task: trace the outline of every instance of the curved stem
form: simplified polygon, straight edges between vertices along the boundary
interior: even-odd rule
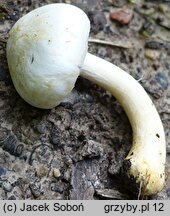
[[[151,100],[143,88],[134,78],[124,71],[118,67],[98,57],[92,55],[88,53],[85,59],[80,75],[84,77],[99,85],[112,93],[114,97],[118,100],[123,107],[128,117],[132,127],[133,133],[133,142],[132,147],[130,151],[125,160],[129,162],[130,165],[127,171],[128,176],[134,178],[137,184],[142,185],[142,191],[144,195],[150,195],[154,194],[158,192],[163,188],[165,180],[165,170],[166,148],[164,130],[158,113],[156,109]]]

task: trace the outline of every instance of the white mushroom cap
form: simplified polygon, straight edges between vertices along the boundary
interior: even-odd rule
[[[7,47],[7,56],[10,73],[15,87],[22,98],[30,104],[36,107],[48,109],[56,106],[70,93],[73,88],[87,52],[88,44],[88,39],[90,27],[90,23],[86,14],[81,10],[75,6],[61,3],[62,4],[53,4],[47,5],[32,11],[20,19],[16,23],[10,32]]]

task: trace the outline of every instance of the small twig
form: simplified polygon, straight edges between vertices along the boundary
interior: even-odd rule
[[[139,200],[141,196],[142,192],[142,188],[143,182],[142,180],[140,183],[138,195],[137,200]]]
[[[90,43],[94,43],[104,45],[118,47],[128,49],[132,48],[132,44],[129,43],[123,44],[115,42],[101,40],[99,39],[89,38],[88,42]]]
[[[95,43],[105,45],[117,47],[119,47],[123,48],[128,49],[132,48],[132,45],[130,44],[121,44],[109,41],[105,41],[103,40],[90,38],[88,41],[90,43]],[[0,37],[0,42],[7,43],[7,39],[4,39]]]
[[[139,79],[136,80],[139,82],[140,82],[144,80],[146,78],[142,75]]]

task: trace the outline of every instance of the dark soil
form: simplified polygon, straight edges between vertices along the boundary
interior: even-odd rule
[[[37,7],[54,2],[72,3],[83,9],[88,15],[91,21],[91,39],[100,39],[100,43],[90,41],[89,46],[90,52],[117,65],[125,70],[138,80],[148,93],[156,106],[164,125],[167,142],[167,178],[166,185],[163,191],[153,197],[139,197],[143,199],[170,199],[170,81],[170,18],[169,14],[170,4],[166,1],[156,1],[142,0],[132,4],[127,0],[74,0],[70,1],[44,0],[22,0],[4,1],[0,0],[0,199],[137,199],[139,194],[133,194],[124,187],[125,183],[121,171],[123,161],[129,150],[132,142],[132,133],[130,124],[125,113],[117,101],[106,91],[84,79],[79,78],[71,95],[56,108],[51,110],[40,110],[29,105],[20,98],[13,86],[9,73],[6,58],[6,41],[9,31],[15,22],[23,15]],[[133,15],[128,24],[122,24],[115,20],[110,20],[110,11],[114,8],[130,9]],[[106,45],[102,41],[109,41],[114,44]]]

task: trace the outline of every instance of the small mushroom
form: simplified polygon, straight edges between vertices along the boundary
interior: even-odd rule
[[[77,78],[79,75],[93,82],[98,84],[113,94],[124,108],[126,112],[133,129],[133,143],[130,151],[125,160],[129,165],[127,171],[129,179],[133,178],[142,190],[143,195],[152,195],[162,190],[165,182],[165,162],[166,156],[164,131],[161,120],[157,111],[151,100],[141,85],[130,75],[118,67],[106,61],[87,52],[88,46],[88,38],[90,27],[90,23],[88,18],[82,10],[72,5],[58,3],[44,6],[32,11],[17,21],[10,32],[7,44],[7,58],[10,72],[15,88],[23,99],[32,105],[39,108],[49,109],[56,106],[70,93],[73,88]]]

